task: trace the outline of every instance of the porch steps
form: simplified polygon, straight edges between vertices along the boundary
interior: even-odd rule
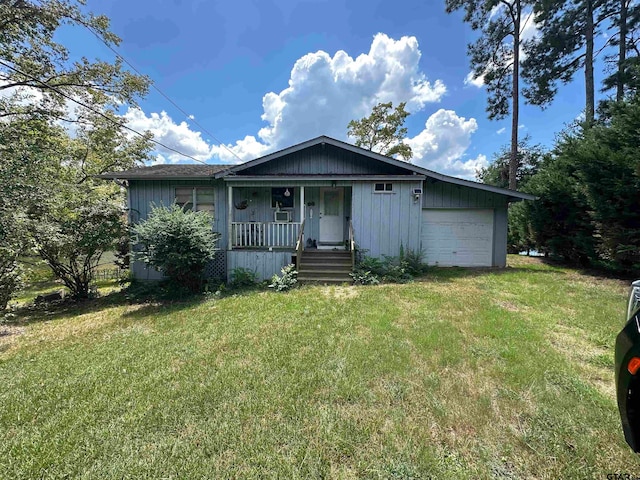
[[[350,283],[353,279],[348,275],[352,272],[351,256],[350,252],[343,250],[310,250],[303,251],[302,259],[298,271],[298,280],[302,283]]]

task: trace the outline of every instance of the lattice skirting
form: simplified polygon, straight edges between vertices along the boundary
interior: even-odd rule
[[[215,253],[215,256],[213,260],[206,265],[204,273],[206,279],[212,279],[224,281],[226,280],[226,251],[220,250]]]

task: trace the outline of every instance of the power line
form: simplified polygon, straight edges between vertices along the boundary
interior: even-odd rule
[[[123,123],[122,124],[105,114],[80,101],[52,86],[31,75],[24,72],[0,60],[0,65],[10,69],[15,72],[40,84],[45,88],[52,90],[61,96],[101,116],[117,126],[123,128],[168,150],[195,161],[207,165],[207,163],[192,156],[184,153],[159,141],[152,138],[148,139],[145,135],[130,127]]]
[[[151,87],[155,90],[178,110],[184,115],[187,120],[189,120],[210,136],[226,150],[242,162],[245,161],[234,152],[234,151],[229,148],[220,140],[183,109],[173,100],[151,81]],[[144,76],[138,69],[107,42],[95,31],[88,25],[82,23],[89,31],[120,59],[139,75]]]

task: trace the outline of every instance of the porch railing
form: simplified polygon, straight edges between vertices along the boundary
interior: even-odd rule
[[[296,222],[231,222],[231,245],[235,248],[295,248],[296,244],[301,228],[301,224]]]
[[[296,244],[296,270],[299,270],[304,249],[304,227],[305,223],[304,219],[300,226]]]
[[[351,257],[352,269],[355,265],[355,252],[356,248],[355,239],[355,235],[353,225],[351,221],[349,221],[349,245],[348,243],[349,250],[351,254]]]

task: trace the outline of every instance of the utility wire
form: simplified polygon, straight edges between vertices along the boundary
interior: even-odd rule
[[[225,145],[225,144],[209,131],[182,108],[158,87],[157,87],[153,81],[151,83],[151,87],[156,91],[184,115],[186,119],[190,121],[211,137],[217,142],[226,150],[242,162],[245,161],[232,150]],[[107,42],[95,31],[88,25],[82,24],[99,40],[120,59],[139,75],[144,76],[138,69]]]
[[[143,138],[146,138],[155,144],[180,155],[206,165],[210,165],[205,162],[182,152],[159,141],[152,138],[148,139],[145,135],[130,127],[123,123],[119,123],[109,116],[69,95],[29,74],[26,73],[0,60],[0,65],[10,69],[15,72],[40,84],[45,88],[52,90],[61,96],[101,116],[117,126],[125,129]]]

